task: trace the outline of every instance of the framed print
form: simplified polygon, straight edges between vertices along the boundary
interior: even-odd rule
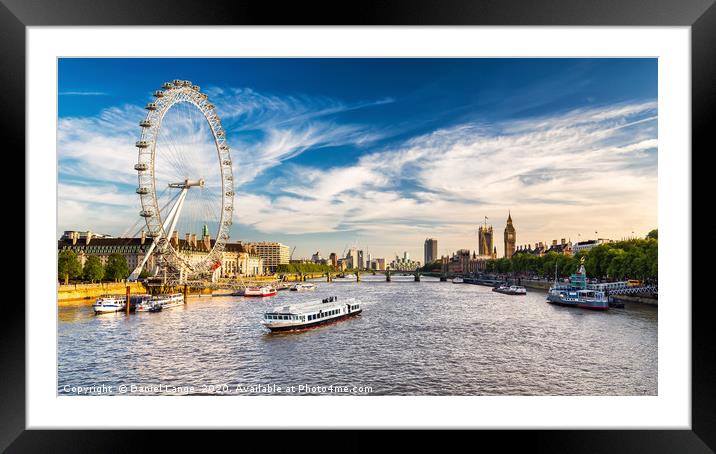
[[[3,318],[3,446],[16,451],[110,444],[116,449],[133,449],[138,439],[123,437],[128,429],[334,429],[329,438],[360,447],[365,429],[483,429],[478,436],[500,440],[505,429],[520,431],[514,442],[572,451],[708,452],[714,449],[713,346],[708,305],[691,282],[703,270],[692,265],[692,242],[705,237],[692,221],[692,208],[705,194],[690,189],[699,176],[713,105],[715,7],[709,2],[656,2],[646,10],[629,1],[607,10],[594,1],[501,5],[464,2],[417,3],[406,9],[381,5],[340,18],[313,7],[272,11],[249,3],[198,10],[187,3],[143,2],[140,15],[131,4],[67,2],[62,5],[3,1],[3,105],[16,107],[7,120],[7,149],[25,149],[26,191],[26,305],[8,304]]]

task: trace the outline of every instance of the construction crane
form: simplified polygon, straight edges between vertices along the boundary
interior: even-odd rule
[[[290,254],[289,261],[290,262],[292,260],[294,252],[295,252],[296,246],[294,246],[293,249]]]

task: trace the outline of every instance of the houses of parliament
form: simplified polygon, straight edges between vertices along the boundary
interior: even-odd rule
[[[485,224],[478,227],[478,252],[479,256],[484,257],[497,258],[497,251],[494,245],[494,234],[492,225],[487,225],[487,218],[485,218]],[[513,255],[516,249],[516,233],[511,216],[511,213],[508,212],[508,217],[506,222],[506,226],[504,230],[504,257],[510,259]]]

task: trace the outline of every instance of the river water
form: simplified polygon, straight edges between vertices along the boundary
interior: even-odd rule
[[[390,284],[381,276],[361,276],[363,282],[337,280],[333,283],[319,283],[316,292],[279,292],[278,296],[260,299],[237,297],[190,297],[188,304],[156,313],[94,315],[88,302],[58,307],[58,395],[94,394],[167,395],[187,394],[298,395],[657,395],[657,308],[629,303],[625,308],[599,312],[547,304],[544,291],[529,290],[526,296],[501,295],[484,286],[443,282],[425,276],[419,284],[407,276],[394,276]],[[301,332],[270,334],[259,323],[264,311],[283,304],[335,296],[340,298],[355,297],[362,303],[363,313],[355,318]]]

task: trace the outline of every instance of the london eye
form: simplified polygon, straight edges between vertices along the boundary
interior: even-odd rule
[[[215,107],[199,87],[186,80],[174,80],[163,84],[162,89],[154,92],[152,101],[145,106],[148,114],[139,123],[141,134],[135,145],[138,150],[138,160],[134,168],[138,174],[138,185],[136,190],[141,202],[140,216],[144,218],[149,236],[153,241],[143,260],[131,274],[129,280],[136,280],[153,252],[160,258],[161,266],[179,275],[181,280],[214,270],[220,263],[222,254],[229,236],[232,222],[234,193],[233,186],[232,161],[225,133]]]

